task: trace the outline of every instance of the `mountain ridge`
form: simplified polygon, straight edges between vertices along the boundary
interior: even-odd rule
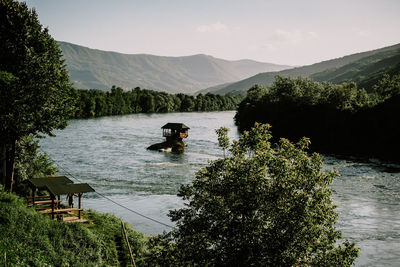
[[[160,91],[166,91],[170,93],[193,93],[202,88],[208,87],[224,83],[237,81],[263,71],[267,71],[282,70],[291,66],[268,63],[245,59],[232,61],[216,58],[212,56],[203,54],[198,54],[189,56],[175,57],[161,56],[146,54],[125,54],[117,52],[94,49],[70,43],[58,41],[58,43],[63,53],[67,68],[69,70],[71,80],[76,88],[83,89],[87,89],[91,88],[105,90],[109,89],[113,84],[125,89],[129,89],[139,87]]]
[[[324,81],[334,83],[336,84],[346,82],[356,82],[359,87],[371,91],[374,84],[376,84],[385,74],[394,75],[400,73],[400,48],[397,50],[393,50],[381,52],[370,56],[368,56],[338,68],[333,68],[317,73],[313,74],[309,77],[318,82]]]
[[[400,49],[400,44],[396,44],[390,46],[363,52],[347,55],[342,57],[324,61],[305,66],[297,67],[280,71],[260,73],[240,81],[231,83],[225,86],[221,85],[218,85],[200,90],[198,93],[205,93],[209,92],[218,94],[235,93],[244,93],[255,84],[258,84],[267,87],[273,83],[276,75],[288,77],[309,77],[318,73],[324,72],[331,72],[332,70],[341,68],[347,65],[368,57],[381,53],[389,53]]]

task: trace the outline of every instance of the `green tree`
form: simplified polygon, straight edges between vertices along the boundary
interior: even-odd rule
[[[111,95],[114,104],[113,115],[120,115],[125,114],[127,109],[124,97],[124,93],[122,88],[114,86],[112,86],[111,91]]]
[[[170,212],[170,216],[176,223],[176,229],[157,240],[162,246],[156,255],[165,256],[162,260],[165,265],[165,257],[170,257],[168,264],[210,266],[351,266],[358,255],[358,250],[353,243],[346,241],[341,245],[337,245],[342,233],[334,228],[338,216],[331,198],[332,192],[329,186],[338,173],[333,171],[327,173],[322,171],[322,158],[319,154],[307,155],[306,150],[310,141],[304,138],[294,145],[285,139],[281,139],[280,143],[273,147],[270,141],[271,136],[268,124],[256,124],[252,130],[245,133],[230,145],[230,155],[212,162],[197,173],[192,185],[183,185],[178,193],[185,201],[187,207]],[[226,130],[221,129],[219,139],[226,140]],[[221,145],[226,146],[225,140]]]
[[[24,180],[34,177],[44,177],[48,175],[54,175],[58,170],[56,166],[54,166],[51,160],[46,153],[40,153],[39,141],[34,139],[32,136],[24,136],[17,142],[16,149],[15,172],[14,180],[16,185],[13,189],[21,195],[28,195],[27,188],[27,184],[20,183]]]
[[[107,115],[107,109],[106,96],[105,92],[101,91],[94,91],[96,92],[95,103],[95,117]]]
[[[141,111],[145,113],[153,113],[154,111],[155,106],[155,102],[153,94],[149,91],[144,91],[143,95],[141,96],[140,101]]]
[[[384,100],[385,100],[395,95],[400,95],[400,75],[394,75],[391,77],[387,74],[385,74],[382,79],[378,81],[378,82],[373,88],[376,94]]]
[[[2,161],[1,168],[6,169],[1,171],[3,184],[5,183],[7,190],[11,191],[13,182],[15,155],[16,142],[24,136],[30,135],[45,134],[51,134],[52,130],[64,128],[67,124],[66,118],[71,115],[73,104],[72,92],[67,71],[64,64],[61,51],[56,42],[50,35],[47,29],[43,29],[34,10],[29,10],[26,4],[11,0],[0,0],[0,72],[4,73],[0,77],[0,97],[1,101],[0,118],[0,133]]]
[[[226,149],[230,148],[229,147],[229,140],[228,135],[229,129],[226,127],[222,127],[218,129],[217,128],[216,133],[217,133],[219,146],[223,149],[224,153],[224,158],[226,155]]]
[[[185,112],[193,111],[194,106],[195,108],[194,98],[192,96],[184,95],[182,94],[183,95],[182,97],[180,111]],[[179,94],[177,95],[180,96],[181,94]]]

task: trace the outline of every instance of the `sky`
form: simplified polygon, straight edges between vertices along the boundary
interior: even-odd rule
[[[205,54],[229,60],[247,59],[295,66],[306,65],[355,53],[379,48],[400,43],[400,0],[394,0],[67,0],[30,0],[26,2],[30,8],[35,8],[42,25],[49,28],[50,33],[56,40],[68,42],[92,48],[129,54],[150,54],[164,56],[184,56],[198,54]]]

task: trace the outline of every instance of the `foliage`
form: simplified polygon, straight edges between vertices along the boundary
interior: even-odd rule
[[[66,126],[66,119],[70,116],[73,106],[68,74],[62,59],[62,53],[54,39],[50,35],[47,29],[43,29],[34,10],[29,10],[26,4],[13,0],[0,0],[0,98],[2,104],[0,108],[0,136],[2,153],[7,155],[1,158],[5,164],[0,164],[0,167],[7,166],[6,183],[8,191],[12,188],[16,141],[25,136],[41,133],[50,134],[53,129],[60,129]],[[2,177],[5,171],[1,171]]]
[[[183,94],[168,94],[168,93],[136,88],[129,91],[123,91],[121,88],[113,86],[110,93],[98,90],[75,90],[76,106],[76,110],[74,118],[81,118],[96,117],[108,115],[119,115],[135,113],[155,113],[178,112],[203,111],[211,111],[232,110],[236,109],[237,105],[244,97],[229,95],[224,96],[208,93],[205,95],[200,94],[195,97]]]
[[[225,151],[229,146],[229,139],[227,135],[229,131],[229,129],[225,127],[222,127],[218,129],[217,128],[216,133],[217,133],[219,146]]]
[[[41,153],[39,147],[39,141],[34,139],[32,136],[25,136],[18,141],[16,149],[15,176],[14,178],[16,186],[15,188],[15,192],[26,195],[28,189],[21,182],[27,179],[35,177],[44,177],[54,175],[58,170],[46,153]]]
[[[128,266],[129,260],[125,257],[129,252],[123,243],[121,232],[121,220],[111,215],[103,215],[92,211],[88,211],[83,214],[91,220],[91,224],[65,223],[60,223],[52,220],[48,217],[35,212],[32,208],[27,208],[23,200],[15,195],[0,192],[0,256],[7,266]],[[146,238],[143,234],[134,231],[131,227],[127,227],[127,232],[132,249],[140,263],[140,256],[144,253]]]
[[[170,212],[170,216],[177,224],[177,228],[170,233],[153,240],[152,251],[162,261],[157,263],[157,258],[152,258],[154,264],[185,266],[191,265],[208,266],[351,266],[358,255],[358,250],[353,243],[346,241],[341,245],[336,245],[342,234],[335,229],[337,214],[331,198],[332,191],[329,186],[334,178],[338,176],[337,172],[322,172],[322,158],[317,154],[307,155],[306,150],[310,142],[304,137],[296,145],[283,138],[274,148],[270,142],[271,136],[268,125],[257,124],[250,132],[245,131],[239,140],[233,142],[229,149],[230,155],[212,162],[197,173],[192,185],[182,185],[178,195],[186,201],[186,207]],[[219,130],[220,138],[226,135],[225,131]]]
[[[121,220],[113,215],[99,213],[92,210],[87,210],[82,214],[92,222],[85,226],[99,239],[103,240],[107,248],[103,256],[107,261],[116,260],[117,256],[118,263],[122,266],[127,266],[130,262],[129,251],[124,238],[121,233]],[[144,256],[147,250],[147,246],[148,238],[142,233],[135,231],[129,224],[125,223],[125,227],[136,265],[142,266],[145,259]],[[114,247],[111,251],[110,247]]]
[[[0,5],[0,52],[0,71],[8,73],[16,78],[9,87],[1,87],[1,98],[6,100],[1,110],[1,118],[2,124],[0,133],[3,139],[14,137],[18,139],[23,136],[40,132],[49,134],[54,128],[62,128],[66,126],[66,118],[71,110],[70,103],[71,88],[69,82],[68,73],[64,66],[61,51],[55,41],[49,34],[47,29],[43,29],[34,10],[29,10],[26,4],[10,0],[1,0]]]
[[[344,83],[335,85],[330,83],[320,83],[307,79],[302,78],[292,79],[277,76],[273,85],[269,89],[257,86],[250,89],[245,99],[240,103],[235,116],[235,121],[241,131],[249,129],[254,122],[269,123],[274,126],[275,142],[280,137],[284,137],[290,140],[296,140],[304,136],[310,137],[313,141],[311,148],[315,151],[330,153],[369,156],[393,160],[398,160],[398,152],[400,148],[400,142],[398,138],[400,134],[400,122],[398,116],[400,105],[399,99],[400,75],[386,76],[374,86],[374,92],[369,94],[363,89],[359,89],[355,83]]]
[[[387,74],[385,74],[381,80],[373,87],[374,91],[382,100],[386,100],[389,99],[394,96],[399,95],[400,95],[400,74],[391,77]]]

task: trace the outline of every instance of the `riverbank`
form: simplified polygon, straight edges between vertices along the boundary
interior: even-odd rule
[[[89,221],[88,223],[64,223],[51,220],[49,216],[40,214],[33,209],[25,206],[24,199],[13,194],[0,192],[0,261],[2,266],[110,266],[126,266],[130,264],[129,251],[121,232],[121,219],[109,214],[104,214],[89,210],[83,211],[83,217]],[[136,262],[140,262],[145,252],[148,237],[136,231],[130,225],[125,224],[127,234]]]

